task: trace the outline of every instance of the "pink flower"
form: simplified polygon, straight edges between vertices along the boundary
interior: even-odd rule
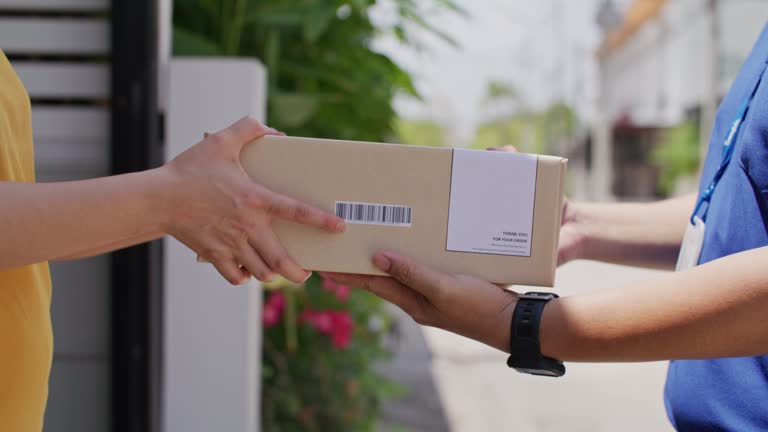
[[[270,304],[274,307],[279,309],[282,311],[285,305],[285,297],[282,291],[274,291],[269,297],[267,301]]]
[[[349,287],[345,285],[338,285],[336,291],[336,295],[338,299],[342,302],[346,302],[349,296],[351,291]]]
[[[329,312],[319,312],[314,316],[313,324],[318,331],[325,334],[331,334],[333,331],[333,323],[332,318]]]
[[[301,321],[309,324],[321,333],[329,335],[332,333],[332,329],[333,323],[331,317],[331,312],[325,311],[321,311],[315,312],[310,309],[306,309],[301,315]]]
[[[332,316],[333,325],[332,342],[334,346],[340,349],[345,349],[350,345],[353,329],[353,322],[348,311],[336,311]]]
[[[339,301],[344,302],[348,299],[350,293],[350,289],[348,286],[336,283],[336,282],[326,278],[323,278],[322,285],[323,289],[335,295]]]
[[[341,332],[335,333],[332,337],[332,342],[335,347],[339,349],[347,349],[351,341],[351,332]]]
[[[278,324],[282,316],[285,305],[285,298],[282,292],[277,291],[269,295],[263,307],[262,319],[265,327],[272,327]]]
[[[331,318],[333,323],[333,327],[336,328],[351,329],[353,325],[353,322],[349,312],[347,311],[333,311],[328,313],[331,314]]]
[[[336,287],[338,284],[330,279],[326,278],[323,278],[322,283],[322,288],[325,290],[329,292],[335,292]]]
[[[301,322],[309,324],[321,333],[331,337],[331,342],[336,348],[343,349],[347,348],[350,344],[353,331],[353,321],[348,311],[314,311],[307,309],[301,313]]]
[[[276,325],[280,322],[281,315],[279,311],[273,308],[265,306],[262,314],[263,322],[264,326],[268,328]]]

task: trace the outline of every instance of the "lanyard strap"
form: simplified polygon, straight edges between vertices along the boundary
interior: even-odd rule
[[[736,117],[731,126],[728,134],[723,144],[720,165],[708,187],[702,191],[698,199],[695,207],[690,219],[690,224],[695,225],[694,219],[704,203],[708,204],[719,182],[731,161],[735,147],[735,143],[746,115],[768,67],[768,61],[766,61],[757,81],[752,90],[742,103]],[[702,216],[703,221],[706,217],[706,210]]]

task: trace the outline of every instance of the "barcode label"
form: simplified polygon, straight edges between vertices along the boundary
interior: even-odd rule
[[[349,223],[398,226],[411,226],[412,220],[412,208],[405,206],[351,202],[343,202],[337,201],[335,205],[335,214]]]

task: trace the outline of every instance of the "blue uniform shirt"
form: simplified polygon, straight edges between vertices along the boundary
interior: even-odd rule
[[[669,367],[665,392],[665,401],[669,418],[679,431],[768,431],[768,355],[756,357],[673,361]],[[768,245],[768,77],[765,77],[757,90],[734,147],[733,158],[712,196],[706,215],[706,228],[700,264],[735,253]],[[753,89],[768,60],[768,27],[767,25],[718,110],[703,171],[700,190],[708,186],[720,164],[723,143],[742,103]],[[768,310],[766,310],[766,325],[768,325]]]

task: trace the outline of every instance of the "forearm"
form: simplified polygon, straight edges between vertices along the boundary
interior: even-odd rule
[[[74,182],[48,183],[0,183],[0,198],[3,207],[0,217],[0,269],[14,267],[47,260],[70,259],[93,255],[158,238],[163,234],[163,227],[167,216],[163,207],[166,181],[161,171],[152,170],[139,173]]]
[[[754,264],[768,262],[768,246],[723,258],[685,272],[669,274],[647,282],[591,295],[575,296],[554,300],[545,308],[541,326],[542,353],[566,361],[642,361],[728,357],[756,355],[768,353],[768,326],[764,325],[768,309],[768,267]]]
[[[576,224],[583,238],[579,258],[622,264],[655,268],[674,268],[688,218],[695,204],[695,193],[684,196],[653,203],[598,204],[580,203],[573,203]]]

